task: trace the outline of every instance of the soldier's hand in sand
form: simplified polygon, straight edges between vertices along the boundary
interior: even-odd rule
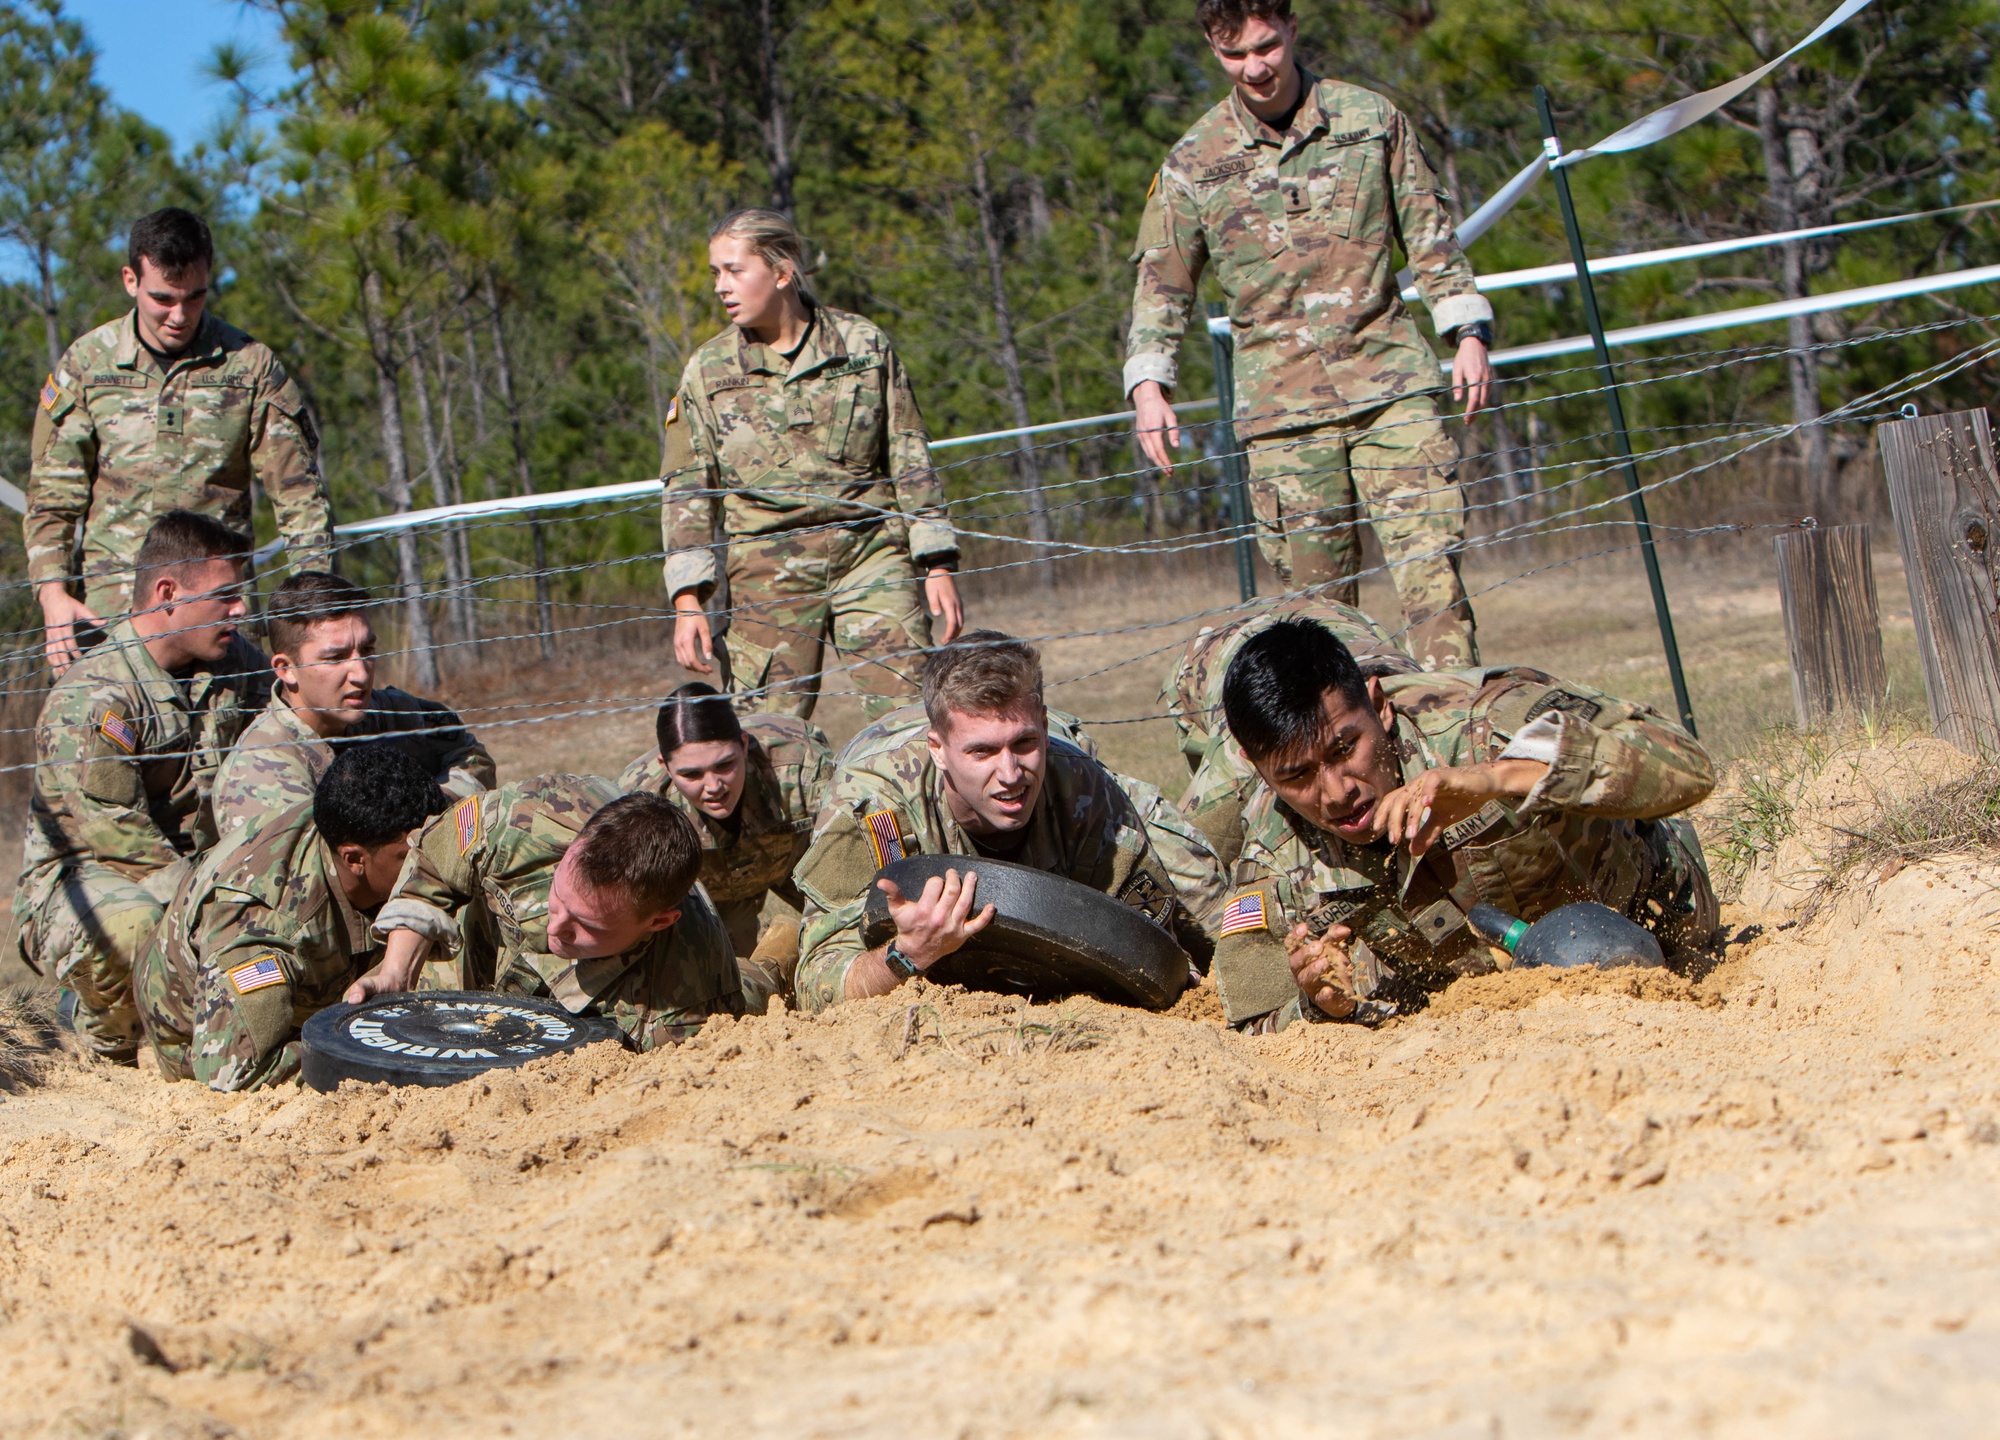
[[[963,630],[963,608],[952,571],[941,566],[930,570],[925,580],[925,591],[927,607],[936,624],[932,642],[939,646],[951,644]]]
[[[690,592],[675,598],[676,613],[674,639],[675,658],[684,669],[697,674],[713,673],[713,641],[709,618],[699,602]]]
[[[37,597],[45,619],[45,657],[53,672],[59,676],[79,658],[81,651],[75,636],[78,623],[102,626],[102,619],[82,601],[69,594],[61,582],[48,582],[39,587]]]
[[[1358,1003],[1354,988],[1352,963],[1346,947],[1352,933],[1347,926],[1331,926],[1322,937],[1314,938],[1304,924],[1293,927],[1286,939],[1287,959],[1303,1000],[1331,1018],[1340,1019],[1353,1015]]]
[[[1169,447],[1178,448],[1181,443],[1181,434],[1175,413],[1158,381],[1142,381],[1131,391],[1135,407],[1135,429],[1142,451],[1150,462],[1164,474],[1171,474],[1173,469]]]
[[[1480,764],[1434,769],[1383,797],[1371,818],[1374,834],[1395,844],[1407,844],[1413,857],[1423,855],[1446,828],[1474,814],[1490,800],[1526,797],[1549,768],[1538,760],[1502,759]]]
[[[977,873],[948,870],[943,877],[932,877],[916,899],[907,898],[892,880],[884,878],[875,882],[888,899],[890,914],[898,930],[894,947],[919,973],[960,948],[993,921],[997,909],[990,903],[975,915]],[[846,989],[849,998],[885,994],[905,978],[890,969],[885,960],[887,945],[863,953],[850,968]]]

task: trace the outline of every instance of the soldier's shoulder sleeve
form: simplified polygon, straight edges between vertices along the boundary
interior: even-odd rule
[[[102,804],[136,811],[143,809],[145,796],[142,766],[145,744],[147,708],[128,686],[105,682],[91,688],[82,707],[76,704],[79,695],[74,691],[62,709],[61,725],[82,731],[72,742],[79,745],[84,762],[79,788],[83,795]]]
[[[1706,798],[1717,783],[1713,760],[1693,735],[1650,708],[1588,686],[1530,673],[1516,684],[1500,687],[1473,723],[1486,731],[1483,748],[1494,756],[1539,760],[1550,767],[1520,807],[1523,817],[1553,809],[1615,818],[1656,819],[1684,810]]]
[[[616,784],[622,793],[652,793],[666,795],[671,787],[666,764],[658,749],[654,748],[629,763],[616,778]]]
[[[828,911],[861,897],[880,868],[917,852],[917,827],[908,798],[889,786],[866,783],[849,772],[834,782],[816,817],[812,842],[794,872],[794,880],[806,895]]]
[[[296,989],[306,964],[285,927],[268,923],[271,917],[256,906],[223,907],[239,918],[199,944],[200,964],[189,1059],[196,1080],[216,1090],[230,1092],[262,1088],[292,1078],[300,1064],[296,1044],[292,1044]]]

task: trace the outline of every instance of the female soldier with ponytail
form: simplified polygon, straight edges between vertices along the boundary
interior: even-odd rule
[[[782,992],[789,993],[798,953],[798,915],[803,902],[790,874],[810,843],[814,817],[832,768],[831,749],[823,732],[794,715],[738,715],[714,687],[695,681],[677,689],[660,708],[656,722],[658,748],[628,765],[617,781],[623,792],[655,792],[678,804],[696,820],[704,844],[699,880],[724,921],[737,955],[763,963]]]
[[[666,587],[676,612],[675,655],[686,670],[712,674],[719,650],[704,606],[719,582],[713,545],[720,534],[726,554],[731,622],[721,662],[739,708],[812,715],[827,668],[847,668],[872,720],[916,692],[914,678],[936,617],[945,644],[963,628],[954,578],[958,549],[909,379],[884,333],[870,321],[817,302],[807,285],[804,241],[788,217],[770,209],[743,209],[726,216],[710,234],[710,269],[716,293],[733,324],[692,355],[666,419],[663,512]],[[822,663],[828,641],[837,655],[833,667]]]

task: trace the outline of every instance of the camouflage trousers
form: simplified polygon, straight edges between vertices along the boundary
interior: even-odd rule
[[[722,645],[728,689],[738,692],[737,707],[746,712],[785,713],[809,719],[821,694],[826,646],[831,642],[836,662],[863,695],[866,714],[872,720],[914,697],[923,654],[930,646],[929,620],[916,572],[904,544],[878,525],[859,530],[830,527],[794,536],[780,535],[731,540],[728,565],[732,619]]]
[[[1330,597],[1358,606],[1361,547],[1357,523],[1365,513],[1384,554],[1404,613],[1406,628],[1396,639],[1429,669],[1461,669],[1479,663],[1474,618],[1460,578],[1458,551],[1464,540],[1463,504],[1454,480],[1457,452],[1430,396],[1418,394],[1354,416],[1341,424],[1257,439],[1248,448],[1249,483],[1261,554],[1292,590],[1332,584]]]
[[[39,973],[51,976],[79,997],[77,1022],[80,1038],[97,1053],[121,1061],[133,1060],[144,1037],[133,989],[133,971],[142,950],[150,942],[186,865],[169,866],[139,882],[94,861],[71,862],[46,898],[19,922],[21,956]]]

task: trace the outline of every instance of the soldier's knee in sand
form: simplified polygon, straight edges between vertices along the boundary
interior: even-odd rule
[[[140,953],[157,930],[165,905],[142,886],[106,871],[101,874],[72,873],[23,928],[23,956],[41,972],[50,975],[77,997],[76,1032],[94,1052],[116,1061],[132,1062],[144,1036],[133,988],[134,969]]]

